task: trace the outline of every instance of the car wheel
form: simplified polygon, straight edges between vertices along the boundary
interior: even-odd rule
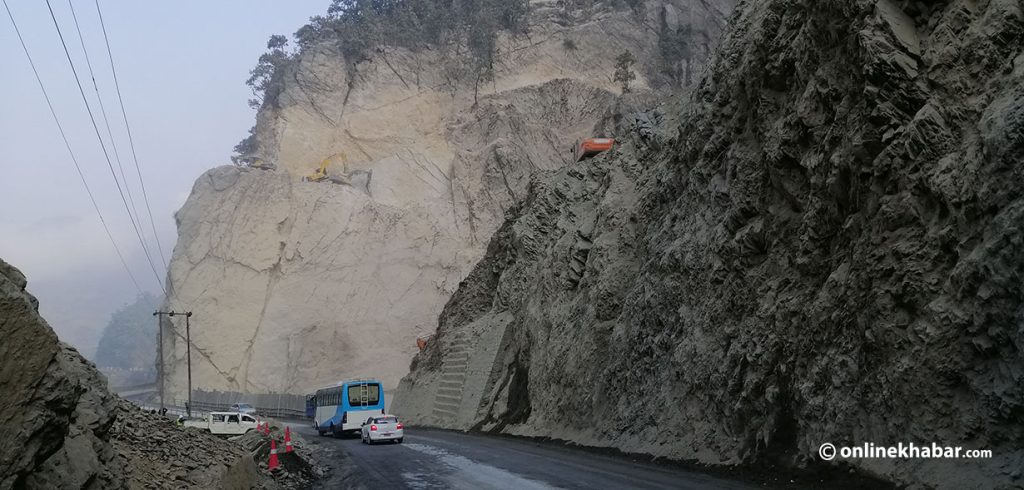
[[[396,438],[396,443],[399,444],[401,444],[403,442],[403,438],[398,438],[397,440]]]

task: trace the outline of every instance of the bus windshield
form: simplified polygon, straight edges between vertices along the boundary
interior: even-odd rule
[[[348,397],[349,405],[356,406],[376,405],[380,402],[379,389],[379,385],[375,383],[371,384],[356,384],[348,386]]]

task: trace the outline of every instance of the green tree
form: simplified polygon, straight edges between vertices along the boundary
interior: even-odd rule
[[[118,368],[123,369],[142,368],[146,369],[154,367],[157,345],[157,330],[156,321],[152,314],[158,306],[158,298],[151,294],[146,293],[137,297],[134,303],[124,306],[113,314],[100,339],[95,358],[96,364],[102,368]]]
[[[231,158],[233,162],[237,165],[241,164],[241,158],[251,156],[257,152],[258,148],[258,143],[256,135],[256,126],[254,126],[249,129],[249,135],[240,142],[233,148],[234,154]]]
[[[284,87],[284,73],[287,66],[292,62],[292,58],[286,51],[288,40],[284,35],[272,35],[267,44],[268,51],[260,56],[256,67],[250,71],[250,76],[246,83],[252,90],[254,98],[249,101],[251,107],[258,108],[267,102],[276,105],[277,99]]]
[[[614,77],[614,81],[621,83],[623,94],[630,92],[630,83],[636,79],[636,74],[632,70],[632,65],[636,63],[636,59],[630,51],[626,50],[616,58]]]
[[[471,81],[477,94],[481,85],[493,80],[499,33],[504,30],[514,35],[526,33],[528,26],[529,0],[332,0],[325,15],[315,16],[295,33],[296,53],[287,52],[287,38],[275,34],[267,44],[268,51],[262,55],[247,82],[255,96],[249,103],[256,109],[270,103],[274,107],[283,88],[286,71],[302,51],[324,43],[332,44],[344,55],[351,73],[374,49],[384,45],[404,48],[415,51],[430,47],[447,50],[463,68],[458,81]]]

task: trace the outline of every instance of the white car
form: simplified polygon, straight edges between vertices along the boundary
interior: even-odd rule
[[[403,424],[399,422],[396,416],[392,415],[383,415],[369,418],[361,425],[361,434],[362,442],[371,445],[376,442],[385,441],[393,441],[398,443],[402,443],[404,434],[404,429]]]
[[[208,431],[216,435],[241,435],[257,428],[258,422],[254,416],[247,414],[235,412],[212,412],[202,419],[190,420],[182,420],[181,423],[186,427],[192,427]]]

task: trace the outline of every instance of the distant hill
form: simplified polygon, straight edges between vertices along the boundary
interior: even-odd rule
[[[154,366],[156,351],[156,323],[152,315],[159,303],[159,298],[149,293],[144,293],[136,298],[135,302],[124,306],[113,314],[100,339],[94,360],[98,367],[109,377],[112,385],[127,383],[143,383],[151,380],[154,375]]]

